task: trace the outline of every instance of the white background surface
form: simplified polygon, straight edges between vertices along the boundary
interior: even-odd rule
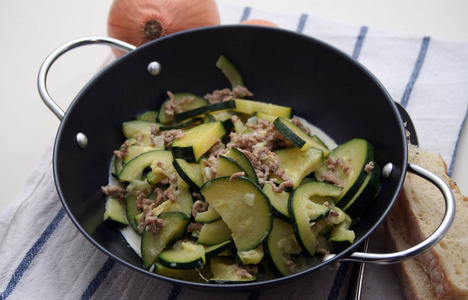
[[[106,22],[111,0],[92,1],[88,0],[73,1],[53,0],[25,0],[21,1],[3,0],[0,4],[0,28],[1,48],[0,86],[2,107],[0,122],[0,135],[2,142],[0,150],[0,163],[2,167],[0,186],[0,210],[15,197],[39,160],[47,145],[53,142],[59,124],[58,120],[43,103],[38,94],[36,82],[40,66],[49,53],[59,46],[75,38],[98,35],[106,35]],[[318,15],[343,22],[446,39],[464,40],[468,41],[468,1],[460,0],[410,0],[391,0],[385,1],[355,0],[219,0],[271,10],[296,12]],[[57,61],[49,73],[48,86],[52,97],[64,109],[79,91],[101,67],[109,54],[109,49],[104,46],[92,46],[72,51]],[[468,164],[466,156],[468,149],[468,127],[465,123],[465,128],[461,138],[453,176],[464,194],[468,194]]]

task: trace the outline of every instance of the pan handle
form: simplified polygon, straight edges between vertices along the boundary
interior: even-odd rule
[[[446,207],[444,217],[438,227],[427,239],[416,245],[408,249],[394,253],[378,254],[362,252],[354,252],[348,257],[341,260],[345,261],[349,261],[370,263],[377,264],[389,264],[401,262],[414,257],[428,250],[438,243],[445,235],[448,231],[454,219],[456,209],[455,198],[449,185],[441,178],[432,172],[413,163],[408,163],[408,171],[409,171],[433,183],[442,193],[444,197]]]
[[[136,47],[130,44],[113,38],[105,37],[85,37],[87,38],[82,38],[71,41],[59,47],[50,54],[45,60],[41,66],[38,76],[38,87],[39,93],[42,99],[49,108],[58,118],[61,122],[64,116],[64,111],[57,105],[48,92],[46,82],[48,72],[53,63],[63,54],[75,48],[86,45],[93,44],[102,44],[112,46],[127,52],[134,50]]]

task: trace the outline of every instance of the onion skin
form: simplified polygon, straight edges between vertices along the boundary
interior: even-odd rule
[[[109,37],[115,38],[126,42],[138,47],[155,39],[174,33],[190,29],[208,26],[220,25],[220,20],[219,11],[215,0],[114,0],[109,11],[107,25],[107,32]],[[113,49],[115,55],[118,57],[124,54],[122,50]]]
[[[271,21],[260,19],[249,19],[251,20],[247,20],[240,22],[240,24],[245,25],[253,25],[266,26],[279,28],[281,27]]]

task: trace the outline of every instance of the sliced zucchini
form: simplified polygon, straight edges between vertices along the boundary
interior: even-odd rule
[[[310,148],[306,151],[302,151],[295,147],[290,147],[281,149],[274,151],[279,158],[279,163],[278,168],[283,168],[290,179],[293,183],[293,188],[299,187],[298,186],[306,176],[320,168],[323,164],[323,153],[321,150],[314,148]]]
[[[136,217],[138,215],[143,211],[137,207],[137,205],[136,200],[137,202],[136,192],[131,191],[133,192],[127,192],[125,198],[126,217],[129,223],[136,233],[137,232],[138,232],[137,228],[138,224]]]
[[[122,123],[122,131],[124,135],[127,139],[133,138],[137,138],[141,136],[148,136],[148,138],[151,134],[151,129],[152,125],[158,124],[156,123],[143,120],[131,120],[133,121],[129,121]]]
[[[243,251],[238,251],[237,256],[242,265],[257,264],[263,259],[264,255],[263,244],[260,244],[257,248],[249,250]]]
[[[191,93],[174,93],[174,102],[182,111],[186,111],[190,110],[207,105],[208,101],[205,99]],[[166,107],[170,99],[166,99],[161,106],[158,117],[159,122],[164,125],[169,125],[175,121],[180,123],[180,120],[176,120],[175,115],[171,114],[167,114]],[[188,99],[193,97],[193,101],[186,101],[182,99]]]
[[[221,138],[225,134],[225,130],[221,122],[213,122],[209,123],[205,123],[191,128],[185,132],[185,136],[181,138],[177,138],[174,140],[171,148],[174,158],[182,158],[191,163],[197,162],[199,158],[215,144],[217,140]]]
[[[329,148],[328,147],[317,135],[314,135],[310,137],[311,141],[312,147],[322,150],[324,154],[325,159],[326,158],[329,156],[330,152]]]
[[[216,67],[220,69],[230,82],[233,89],[238,86],[244,86],[243,78],[242,77],[240,73],[233,63],[223,55],[220,55],[216,63]]]
[[[214,207],[232,232],[232,237],[236,246],[239,251],[254,249],[261,244],[271,230],[272,220],[271,208],[267,197],[254,182],[244,177],[238,177],[231,181],[229,177],[221,177],[206,182],[201,188],[201,192],[210,206]]]
[[[190,241],[183,242],[179,241],[174,244],[172,248],[167,248],[159,254],[158,261],[161,265],[170,268],[174,269],[187,270],[196,269],[202,267],[205,263],[205,248],[201,245],[197,244],[196,242]]]
[[[235,108],[236,104],[234,100],[229,100],[231,101],[226,101],[217,103],[209,104],[185,111],[175,114],[175,121],[177,122],[181,122],[188,119],[196,117],[213,112],[216,112]]]
[[[104,219],[105,221],[109,220],[124,225],[128,225],[129,223],[126,216],[126,211],[125,200],[112,197],[108,196],[106,202],[105,208]]]
[[[230,148],[228,152],[227,151],[226,156],[235,160],[239,165],[246,173],[246,176],[254,182],[258,184],[258,178],[256,174],[255,170],[252,164],[245,154],[238,149],[236,148]]]
[[[227,225],[222,219],[209,223],[205,223],[202,228],[199,235],[197,243],[208,246],[215,245],[226,241],[231,240],[232,232]]]
[[[213,275],[214,276],[210,279],[210,283],[225,283],[223,284],[232,283],[241,283],[255,281],[257,276],[249,272],[250,276],[243,275],[239,272],[239,267],[235,260],[231,258],[227,257],[212,257],[210,260],[210,270]]]
[[[233,159],[223,155],[222,155],[218,157],[217,165],[216,178],[226,176],[231,176],[236,173],[243,172],[244,172],[245,175],[245,170]]]
[[[139,114],[136,118],[137,120],[153,122],[155,122],[157,121],[158,111],[149,110]]]
[[[206,223],[211,223],[221,219],[221,217],[217,211],[215,210],[213,206],[208,206],[208,208],[206,211],[202,212],[198,212],[195,218],[195,222]]]
[[[202,272],[203,270],[194,269],[192,270],[180,270],[176,269],[168,268],[162,265],[158,262],[157,261],[154,265],[155,267],[153,271],[155,273],[166,277],[183,280],[194,282],[202,283],[206,283],[206,281],[201,277],[203,276]]]
[[[185,214],[178,212],[168,212],[158,217],[164,221],[164,227],[156,236],[146,230],[143,232],[141,242],[141,250],[143,263],[144,267],[148,268],[155,263],[159,255],[166,247],[170,243],[174,241],[185,232],[189,219]]]
[[[269,115],[265,113],[257,111],[253,113],[253,116],[256,116],[258,120],[262,118],[268,120],[269,123],[273,123],[277,117],[275,116]]]
[[[212,257],[215,256],[222,254],[222,253],[227,251],[234,247],[234,244],[232,240],[228,240],[215,245],[209,246],[205,246],[205,256],[207,260]]]
[[[312,145],[311,141],[311,137],[294,124],[288,119],[279,117],[274,120],[273,123],[277,130],[296,147],[303,151],[309,149]]]
[[[193,119],[189,119],[183,122],[171,125],[163,125],[159,126],[159,130],[161,131],[165,131],[177,129],[186,129],[192,126],[197,125],[203,123],[203,119],[201,118],[191,118]]]
[[[119,174],[119,180],[129,182],[142,177],[144,170],[152,165],[156,161],[160,161],[164,163],[164,165],[169,166],[171,165],[173,160],[171,152],[166,150],[153,150],[141,154],[129,161],[123,168]]]
[[[351,216],[347,215],[344,221],[334,227],[332,231],[330,232],[329,241],[334,245],[339,247],[351,245],[354,241],[355,237],[355,235],[354,231],[349,229],[350,226],[352,222]]]
[[[290,193],[284,190],[280,193],[274,192],[271,184],[266,183],[263,187],[263,191],[268,198],[273,209],[273,215],[288,223],[290,223],[288,208],[288,201]]]
[[[265,256],[273,272],[279,277],[291,275],[295,272],[288,266],[288,262],[291,261],[291,254],[297,254],[301,252],[301,249],[294,238],[293,229],[291,225],[277,218],[273,218],[273,227],[265,244]]]
[[[292,117],[292,109],[289,107],[274,104],[270,103],[261,102],[253,100],[238,99],[234,99],[235,103],[235,107],[232,110],[240,113],[252,115],[256,112],[259,112],[273,116],[280,117],[288,118],[288,119]]]
[[[336,161],[340,160],[344,166],[342,168],[338,163],[334,169],[330,171],[326,164],[316,171],[315,173],[318,180],[324,180],[327,172],[332,172],[334,177],[338,179],[342,186],[342,194],[335,199],[335,204],[341,208],[345,207],[356,194],[363,184],[368,174],[364,170],[367,164],[373,160],[374,154],[372,145],[367,140],[356,138],[344,143],[333,149],[329,157],[330,160]]]
[[[366,177],[363,184],[353,197],[343,209],[347,214],[354,218],[356,218],[363,214],[367,208],[372,202],[378,194],[380,189],[381,183],[381,169],[378,164],[374,163],[374,169]]]
[[[199,164],[195,163],[190,163],[183,159],[177,158],[173,160],[173,165],[175,169],[181,178],[192,188],[197,191],[199,191],[199,189],[203,184],[205,180],[201,169]]]
[[[163,202],[155,208],[153,210],[153,215],[158,216],[162,214],[175,211],[180,212],[184,214],[188,217],[190,217],[192,212],[193,200],[191,193],[188,189],[179,188],[176,192],[176,196],[174,200],[168,200]]]

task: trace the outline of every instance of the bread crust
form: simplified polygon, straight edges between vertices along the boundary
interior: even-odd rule
[[[451,228],[445,237],[434,247],[416,258],[422,268],[429,278],[437,299],[468,299],[468,216],[468,198],[462,195],[457,185],[447,174],[447,165],[440,155],[428,151],[424,151],[414,146],[409,147],[409,161],[421,166],[437,174],[448,183],[452,190],[456,199],[456,216]],[[442,220],[445,206],[443,197],[439,190],[430,183],[416,175],[408,173],[403,186],[398,202],[401,212],[400,218],[408,229],[406,233],[409,238],[410,244],[414,245],[426,239],[435,230]],[[399,270],[400,277],[405,277],[410,287],[401,286],[405,291],[414,288],[414,284],[410,284],[414,276],[423,277],[417,271],[412,274],[405,274],[405,270]],[[389,236],[397,234],[394,232],[389,232]],[[408,299],[418,299],[413,295]],[[392,221],[389,216],[388,224]]]

